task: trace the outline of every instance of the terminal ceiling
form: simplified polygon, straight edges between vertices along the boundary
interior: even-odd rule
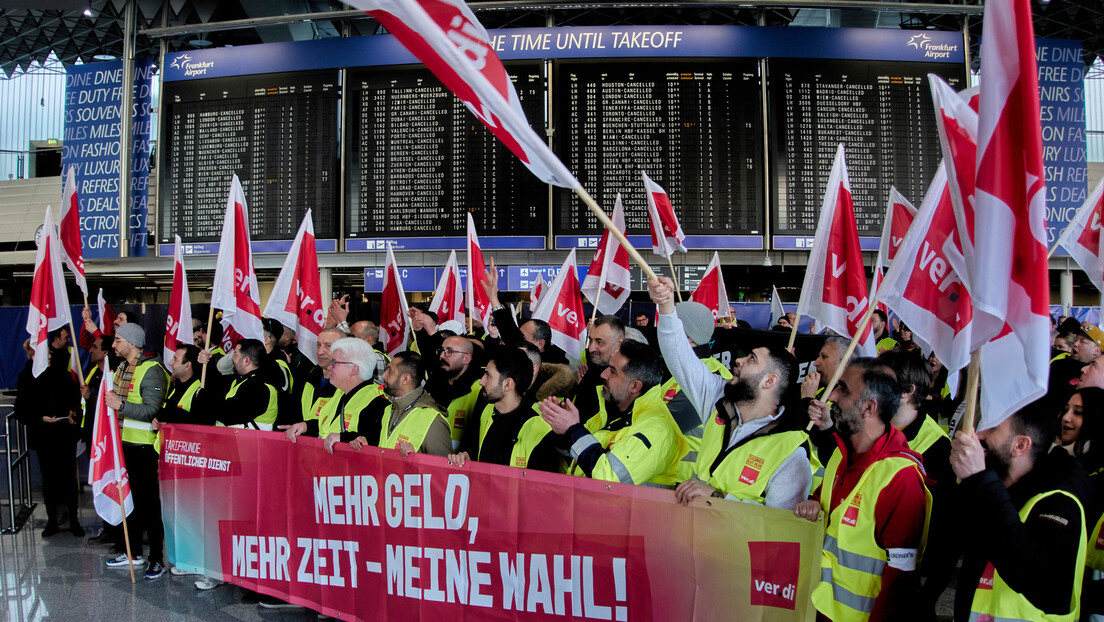
[[[485,26],[492,28],[562,25],[737,24],[960,30],[964,19],[969,19],[974,59],[980,26],[978,17],[963,18],[962,6],[976,10],[980,1],[879,2],[875,0],[777,0],[676,2],[565,2],[561,0],[505,0],[471,3]],[[377,34],[378,23],[349,11],[347,5],[329,0],[134,0],[135,56],[159,56],[163,41],[168,52],[197,47],[239,45],[333,37]],[[52,52],[64,65],[123,56],[127,0],[0,0],[0,67],[5,78],[36,63],[44,63]],[[1033,0],[1037,36],[1083,40],[1088,66],[1104,52],[1104,0]],[[268,19],[263,25],[240,27],[241,20]],[[171,36],[152,36],[147,31],[167,28],[174,31]],[[288,15],[309,17],[273,23],[272,19]]]

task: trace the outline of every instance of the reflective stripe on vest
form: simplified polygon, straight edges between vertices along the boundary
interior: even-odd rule
[[[716,489],[739,499],[764,504],[766,486],[777,469],[796,449],[804,445],[809,439],[804,431],[798,430],[766,435],[751,439],[736,448],[717,466],[708,482]]]
[[[294,381],[292,372],[290,366],[287,361],[277,357],[276,362],[281,371],[284,381],[284,386],[282,390],[289,393],[293,390]]]
[[[537,414],[526,420],[519,430],[517,439],[513,446],[507,466],[522,468],[526,468],[530,456],[537,446],[552,430],[548,423],[540,416],[539,406],[535,404],[531,407]],[[479,451],[481,452],[485,436],[490,428],[494,412],[493,405],[488,404],[482,412],[480,420]]]
[[[914,439],[908,441],[909,448],[920,454],[924,454],[936,442],[941,438],[949,438],[948,436],[930,416],[922,415],[924,419],[919,430]]]
[[[153,432],[151,423],[139,421],[127,418],[123,412],[122,417],[122,425],[121,440],[127,443],[151,445],[155,445],[157,434]],[[169,375],[162,365],[155,360],[150,359],[138,364],[133,373],[126,398],[127,403],[142,405],[140,387],[146,373],[153,369],[159,370],[164,376],[167,384]],[[163,406],[164,394],[158,407]]]
[[[416,451],[420,451],[425,438],[436,417],[444,418],[437,410],[426,407],[414,407],[399,421],[394,430],[389,433],[393,404],[389,404],[385,409],[382,422],[378,446],[382,448],[397,449],[401,442],[410,443]]]
[[[875,539],[876,520],[875,511],[880,494],[901,471],[912,468],[920,472],[920,464],[911,457],[897,455],[884,458],[870,465],[863,473],[854,489],[828,516],[821,562],[821,580],[814,588],[811,600],[818,611],[834,621],[864,621],[868,619],[881,588],[881,578],[888,559],[887,551],[879,547]],[[836,450],[828,464],[822,486],[820,502],[824,508],[831,508],[832,490],[842,459],[841,451]],[[924,550],[931,510],[931,495],[924,487],[926,499],[924,530],[919,551]]]
[[[1034,495],[1020,510],[1019,515],[1021,523],[1026,520],[1035,504],[1046,497],[1057,494],[1065,495],[1076,503],[1081,513],[1081,531],[1074,575],[1075,579],[1071,591],[1070,611],[1064,614],[1048,614],[1035,607],[1022,595],[1015,591],[1006,584],[990,562],[986,567],[975,591],[971,606],[970,621],[1006,620],[1010,621],[1051,622],[1074,622],[1078,619],[1082,583],[1081,576],[1085,565],[1087,536],[1084,515],[1084,509],[1077,497],[1065,491],[1053,490]]]
[[[481,387],[478,380],[473,383],[469,392],[454,399],[448,405],[446,421],[449,425],[453,449],[458,449],[465,423],[473,413],[480,393]]]

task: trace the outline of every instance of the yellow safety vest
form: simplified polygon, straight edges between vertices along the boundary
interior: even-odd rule
[[[335,393],[331,396],[318,398],[314,403],[310,415],[304,420],[316,419],[319,424],[319,436],[324,437],[322,430],[323,422],[331,420],[336,413],[337,405],[344,393],[335,387]]]
[[[121,441],[128,443],[150,445],[156,445],[157,434],[152,429],[152,422],[131,419],[122,414],[122,426]],[[146,373],[155,369],[164,375],[167,383],[169,375],[163,366],[155,360],[150,359],[139,363],[133,373],[128,389],[126,402],[136,404],[143,404],[140,392],[141,383]],[[163,404],[164,396],[161,403],[158,407]]]
[[[508,466],[523,468],[527,467],[528,460],[534,450],[547,435],[553,431],[550,426],[540,415],[539,406],[534,404],[532,408],[538,414],[527,419],[518,432],[518,437],[512,449]],[[480,453],[482,448],[484,439],[491,426],[494,413],[493,405],[488,404],[482,412],[480,420],[479,447]]]
[[[262,383],[268,388],[269,394],[268,404],[265,412],[254,419],[252,423],[256,425],[258,429],[269,431],[273,431],[273,425],[276,421],[278,410],[278,398],[276,388],[267,383]],[[227,399],[232,398],[245,379],[240,378],[235,380],[231,383],[231,387],[226,396]],[[225,427],[221,424],[217,424],[218,426]]]
[[[990,562],[986,567],[980,580],[971,605],[970,622],[994,619],[1000,622],[1075,622],[1079,616],[1082,575],[1085,566],[1087,533],[1085,524],[1084,509],[1077,497],[1065,491],[1054,490],[1038,494],[1030,499],[1020,510],[1019,515],[1021,522],[1025,521],[1034,505],[1039,501],[1054,494],[1062,494],[1073,500],[1081,511],[1081,533],[1076,561],[1076,571],[1071,593],[1070,612],[1063,614],[1048,614],[1035,607],[1023,596],[1009,587],[1003,580]]]
[[[708,483],[716,489],[739,499],[764,504],[766,486],[777,469],[794,451],[809,441],[805,431],[797,430],[764,435],[747,441],[732,451],[718,466],[713,472]]]
[[[340,405],[342,395],[340,391],[326,402],[319,420],[319,437],[323,438],[332,433],[339,433],[343,431],[357,432],[360,412],[372,401],[384,393],[377,385],[369,385],[352,395],[345,404],[343,409],[344,429],[342,425],[342,418],[338,417],[337,411]]]
[[[394,405],[390,403],[385,409],[382,422],[378,446],[382,448],[397,449],[401,442],[409,442],[416,450],[420,449],[430,427],[438,417],[445,419],[438,410],[426,407],[415,407],[396,425],[395,429],[389,432],[392,413]]]
[[[177,404],[180,409],[190,413],[193,401],[201,385],[200,381],[195,381],[184,392]],[[160,453],[163,441],[163,430],[157,430],[154,445],[155,450]],[[171,388],[170,390],[170,398],[171,396]]]
[[[1098,571],[1104,571],[1104,516],[1103,514],[1094,528],[1090,537],[1090,544],[1086,556],[1086,566]]]
[[[949,438],[946,432],[928,415],[919,415],[924,417],[921,426],[914,439],[908,441],[909,448],[920,454],[924,454],[936,442],[941,438]]]
[[[919,463],[910,457],[898,455],[883,458],[868,467],[851,493],[828,516],[821,562],[821,577],[812,594],[812,602],[817,610],[835,622],[868,620],[881,589],[882,574],[887,564],[888,553],[877,544],[875,537],[875,509],[880,494],[900,471],[912,468],[922,473]],[[843,455],[838,449],[829,460],[819,502],[826,511],[831,508],[832,490]],[[930,493],[925,486],[926,505],[924,526],[918,558],[926,542],[932,504]]]
[[[454,399],[448,405],[446,421],[449,425],[453,449],[456,450],[459,446],[465,423],[474,410],[480,393],[481,387],[477,379],[468,393]]]
[[[1069,352],[1062,352],[1052,358],[1049,362],[1052,364],[1056,361],[1071,357]]]
[[[696,471],[695,467],[704,435],[706,423],[702,423],[682,434],[688,450],[687,454],[683,457],[678,466],[678,481],[684,481],[690,478]],[[730,370],[713,357],[708,357],[700,359],[711,373],[717,374],[727,381],[732,379],[733,375]],[[673,399],[681,389],[677,381],[672,377],[663,386],[664,400],[667,404]]]
[[[678,445],[672,453],[673,458],[660,472],[644,482],[636,481],[637,484],[646,483],[661,486],[671,486],[677,483],[677,475],[678,463],[687,450],[681,432],[666,406],[663,397],[662,385],[657,385],[636,399],[632,406],[632,420],[631,424],[619,430],[592,429],[591,425],[601,422],[601,428],[605,427],[608,418],[605,401],[599,399],[599,413],[590,419],[586,427],[604,448],[608,449],[622,439],[630,437],[640,431],[639,425],[646,422],[651,423],[653,419],[659,419],[671,432],[672,441]],[[664,451],[672,448],[655,445],[649,451]],[[571,474],[585,476],[581,467],[576,467]],[[655,443],[663,439],[650,439],[649,442]]]
[[[320,396],[316,399],[313,399],[314,391],[313,385],[309,384],[304,385],[304,390],[302,398],[303,404],[303,421],[315,420],[322,421],[321,411],[327,403],[339,399],[343,393],[334,386],[334,394],[329,396]],[[312,401],[308,403],[309,397]]]

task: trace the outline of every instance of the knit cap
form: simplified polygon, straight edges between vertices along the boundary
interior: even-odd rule
[[[682,323],[686,334],[696,345],[708,344],[711,339],[715,328],[715,321],[712,311],[703,304],[691,301],[676,303],[676,314]]]
[[[126,341],[141,349],[145,344],[145,332],[141,327],[134,323],[127,323],[120,326],[116,329],[116,335]]]

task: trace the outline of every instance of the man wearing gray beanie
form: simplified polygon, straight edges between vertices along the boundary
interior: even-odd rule
[[[158,454],[154,447],[157,436],[151,422],[164,403],[169,375],[155,354],[142,354],[145,343],[145,331],[137,323],[128,323],[117,326],[113,345],[115,352],[123,361],[115,370],[112,390],[105,398],[106,405],[116,411],[122,424],[121,439],[134,505],[129,524],[130,545],[135,557],[129,561],[125,553],[106,562],[109,568],[126,568],[144,563],[142,552],[143,531],[149,537],[149,560],[144,577],[148,580],[158,580],[165,572],[163,556],[164,529],[162,522],[158,475]]]

